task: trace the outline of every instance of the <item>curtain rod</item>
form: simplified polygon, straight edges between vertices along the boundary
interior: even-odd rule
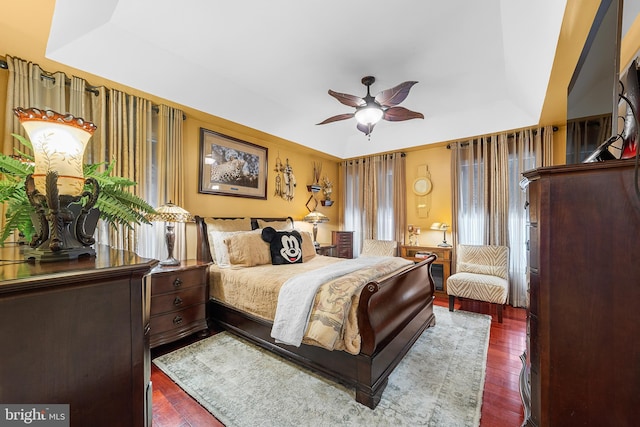
[[[469,145],[469,141],[462,141],[464,142],[459,142],[460,146],[464,147],[465,146]],[[513,138],[517,135],[514,133],[509,133],[508,135],[507,133],[507,138]],[[559,130],[559,128],[555,126],[552,127],[553,132],[555,132]],[[493,134],[489,135],[483,135],[487,137],[490,137],[497,136],[500,134]],[[451,149],[451,144],[447,144],[446,147],[447,149]],[[538,130],[534,130],[534,135],[536,135]],[[480,138],[483,136],[478,136],[480,137],[472,138],[475,139]]]
[[[99,95],[99,90],[95,87],[90,86],[84,89],[97,96]],[[8,69],[8,63],[4,60],[0,59],[0,69]],[[39,77],[46,79],[54,81],[55,79],[54,77],[44,74]],[[159,107],[154,105],[152,110],[157,113],[159,112]],[[65,85],[70,85],[70,79],[65,79]],[[186,120],[186,116],[183,112],[183,120]]]
[[[99,94],[99,90],[95,87],[94,87],[88,86],[90,87],[85,88],[86,91],[92,93],[96,96],[100,95]],[[52,80],[50,81],[55,81],[55,78],[51,76],[46,74],[42,74],[40,77],[43,79]],[[0,60],[0,68],[4,69],[8,69],[8,65],[6,61],[4,60]],[[70,79],[65,78],[65,85],[70,85]]]

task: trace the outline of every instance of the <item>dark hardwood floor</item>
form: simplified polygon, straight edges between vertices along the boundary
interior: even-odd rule
[[[526,309],[518,309],[507,306],[504,312],[503,324],[498,323],[496,310],[491,311],[489,304],[471,301],[464,301],[461,306],[460,302],[456,302],[456,308],[481,313],[493,315],[490,337],[480,427],[512,427],[521,425],[524,419],[519,391],[519,375],[522,364],[519,358],[525,347],[526,323]],[[151,378],[153,385],[153,427],[197,427],[224,426],[219,421],[187,394],[153,364]],[[152,358],[201,338],[193,336],[177,342],[160,347],[152,350]],[[447,298],[437,297],[435,303],[441,306],[448,306]]]

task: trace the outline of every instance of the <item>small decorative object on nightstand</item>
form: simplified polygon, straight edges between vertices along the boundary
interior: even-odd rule
[[[412,246],[417,246],[418,244],[418,236],[420,235],[421,231],[420,227],[415,227],[414,225],[410,224],[408,225],[409,239],[409,245]]]
[[[206,278],[207,266],[210,264],[192,260],[182,262],[177,266],[158,267],[151,271],[151,297],[150,344],[151,348],[177,340],[198,331],[207,332],[206,309],[206,304],[208,297],[208,290]]]

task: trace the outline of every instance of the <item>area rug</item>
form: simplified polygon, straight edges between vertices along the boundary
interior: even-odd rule
[[[434,306],[437,325],[426,330],[391,375],[379,405],[374,411],[355,401],[355,391],[303,369],[244,340],[223,332],[152,360],[156,365],[227,427],[284,426],[479,426],[491,321],[490,316],[460,311],[450,312],[444,307]]]

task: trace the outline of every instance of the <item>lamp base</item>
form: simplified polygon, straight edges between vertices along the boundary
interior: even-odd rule
[[[159,265],[164,266],[175,266],[180,265],[180,261],[175,258],[171,257],[167,259],[159,262]]]
[[[439,247],[452,247],[452,245],[448,243],[445,241],[446,242],[442,242],[437,245]]]
[[[38,248],[24,251],[24,259],[28,261],[51,262],[70,260],[74,260],[83,257],[95,257],[97,252],[91,247],[79,247],[77,248],[63,249],[58,251],[54,251],[46,249],[40,249]]]

